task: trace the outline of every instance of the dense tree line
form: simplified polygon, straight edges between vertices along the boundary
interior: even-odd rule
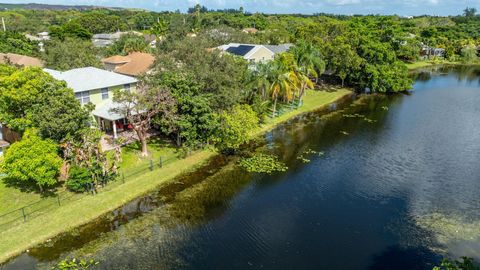
[[[8,31],[0,34],[0,52],[13,52],[43,57],[48,67],[60,70],[89,66],[100,66],[101,57],[117,54],[125,55],[133,51],[152,52],[156,57],[155,67],[141,81],[136,92],[118,92],[113,99],[120,104],[116,112],[125,115],[139,138],[142,146],[142,155],[148,155],[147,130],[153,126],[180,148],[197,149],[210,145],[225,153],[232,153],[249,140],[253,131],[265,118],[278,116],[281,106],[295,107],[301,104],[306,92],[327,81],[354,88],[360,91],[383,92],[401,92],[411,89],[411,83],[405,63],[418,60],[422,44],[444,48],[448,59],[463,59],[469,62],[478,60],[476,46],[480,36],[480,22],[473,9],[466,10],[464,16],[452,17],[419,17],[410,19],[393,16],[339,16],[323,15],[307,16],[248,14],[242,10],[214,11],[197,5],[186,14],[175,12],[160,13],[126,10],[62,11],[38,11],[16,10],[3,13],[7,20]],[[0,121],[24,136],[22,142],[14,144],[17,154],[7,150],[3,167],[13,172],[10,176],[35,185],[42,189],[55,185],[57,181],[46,181],[59,175],[60,163],[70,167],[70,179],[67,183],[68,188],[75,191],[83,191],[86,184],[94,185],[117,174],[121,156],[116,149],[115,158],[107,158],[99,147],[100,133],[89,128],[92,123],[89,114],[90,106],[82,107],[73,95],[73,91],[38,68],[20,68],[0,65]],[[273,61],[252,66],[242,58],[223,53],[214,47],[231,42],[267,44],[295,43],[290,51],[277,55]],[[156,36],[157,46],[153,49],[143,36],[135,34],[124,35],[108,48],[94,48],[90,40],[94,33],[135,30]],[[46,52],[39,53],[35,44],[27,40],[21,32],[33,32],[49,29],[52,39],[46,43]],[[45,175],[37,177],[23,164],[32,158]],[[255,27],[259,32],[249,34],[240,30],[246,27]],[[34,144],[40,156],[35,156],[27,149]],[[30,20],[43,21],[35,26]]]

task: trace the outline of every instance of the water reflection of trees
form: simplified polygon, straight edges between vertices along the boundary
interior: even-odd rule
[[[478,82],[480,83],[480,66],[474,65],[447,65],[443,66],[437,66],[431,67],[417,71],[417,72],[413,73],[413,77],[416,81],[420,81],[425,82],[431,80],[432,76],[453,76],[460,82],[469,82],[467,83]]]

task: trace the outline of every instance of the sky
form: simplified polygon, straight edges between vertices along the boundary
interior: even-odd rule
[[[251,12],[278,13],[301,13],[305,14],[322,13],[328,13],[352,15],[353,14],[394,14],[407,16],[428,14],[429,15],[454,15],[461,14],[463,9],[467,6],[477,8],[480,12],[480,0],[62,0],[0,0],[3,3],[27,3],[64,4],[74,5],[75,4],[139,8],[157,11],[169,10],[173,11],[178,9],[184,11],[198,3],[206,6],[210,9],[237,8],[243,6],[246,11]]]

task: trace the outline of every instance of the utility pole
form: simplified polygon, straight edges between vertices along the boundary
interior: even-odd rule
[[[3,16],[2,19],[3,31],[6,32],[6,28],[4,18]]]

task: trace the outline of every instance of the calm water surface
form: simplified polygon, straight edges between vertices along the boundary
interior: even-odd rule
[[[66,235],[30,251],[5,265],[2,269],[25,269],[48,268],[57,261],[68,257],[93,258],[100,262],[100,269],[430,269],[444,256],[468,255],[480,259],[480,111],[480,68],[439,68],[419,75],[411,95],[361,98],[333,106],[329,114],[313,114],[290,122],[268,134],[258,143],[260,151],[275,154],[290,168],[287,172],[270,175],[249,174],[239,169],[234,160],[227,161],[219,156],[208,166],[149,196],[138,200],[73,234]],[[308,153],[310,149],[324,154]],[[301,161],[300,155],[311,162]]]

